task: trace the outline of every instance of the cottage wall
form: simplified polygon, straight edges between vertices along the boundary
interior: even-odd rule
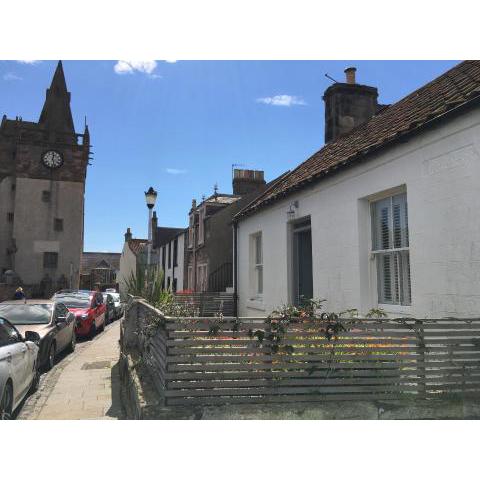
[[[480,313],[480,113],[477,109],[416,136],[354,167],[349,168],[262,210],[240,222],[238,228],[238,276],[239,314],[243,316],[267,314],[275,307],[292,300],[289,220],[287,214],[291,202],[298,201],[295,218],[311,215],[314,297],[327,299],[327,308],[333,312],[356,307],[363,313],[377,306],[376,279],[373,262],[369,254],[371,244],[369,196],[405,185],[407,193],[409,224],[412,302],[411,307],[389,307],[391,315],[413,315],[418,317],[473,316]],[[264,300],[251,300],[250,236],[261,231],[263,236]]]

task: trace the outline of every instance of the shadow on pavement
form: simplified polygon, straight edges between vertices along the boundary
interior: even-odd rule
[[[115,418],[120,419],[126,419],[123,409],[121,399],[121,392],[119,368],[119,363],[117,362],[111,369],[111,392],[112,404],[108,411],[106,412],[106,416]]]

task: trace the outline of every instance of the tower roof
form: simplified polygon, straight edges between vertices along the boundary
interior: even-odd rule
[[[46,92],[46,99],[38,122],[48,129],[53,131],[74,133],[74,127],[72,115],[70,107],[70,93],[67,88],[62,64],[59,60],[50,87]]]

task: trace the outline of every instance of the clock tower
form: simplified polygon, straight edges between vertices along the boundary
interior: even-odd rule
[[[0,125],[0,284],[7,276],[16,278],[16,282],[23,285],[31,296],[45,296],[60,288],[78,288],[81,255],[83,250],[84,200],[86,174],[90,151],[90,138],[87,125],[83,133],[75,133],[70,104],[70,93],[67,89],[62,63],[58,62],[50,87],[46,92],[46,98],[38,122],[24,121],[20,116],[9,120],[4,115]]]

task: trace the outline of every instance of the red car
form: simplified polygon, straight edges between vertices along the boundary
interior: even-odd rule
[[[88,336],[92,338],[96,335],[97,331],[103,331],[105,327],[106,317],[106,306],[104,302],[103,296],[100,292],[92,291],[87,291],[78,290],[78,291],[58,292],[53,297],[55,301],[63,303],[69,310],[75,314],[76,322],[75,333],[79,336]]]

